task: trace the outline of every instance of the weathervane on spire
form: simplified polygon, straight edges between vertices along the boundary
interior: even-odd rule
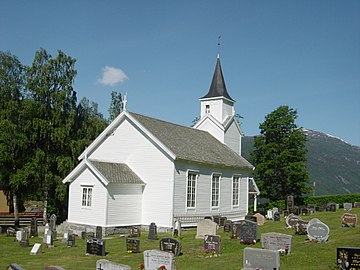
[[[218,44],[217,42],[218,50],[218,54],[217,58],[221,57],[220,56],[220,48],[221,42],[220,44],[221,35],[219,35],[218,38]]]

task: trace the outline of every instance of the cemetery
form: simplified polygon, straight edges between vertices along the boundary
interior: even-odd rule
[[[300,269],[360,269],[360,229],[357,223],[357,217],[360,213],[360,208],[345,209],[341,207],[332,211],[317,211],[313,213],[284,216],[281,210],[275,209],[280,215],[279,222],[274,214],[271,219],[264,220],[262,214],[257,214],[255,219],[249,215],[246,220],[238,222],[225,221],[218,224],[210,220],[199,222],[198,227],[186,228],[177,227],[178,232],[175,236],[173,230],[163,231],[157,231],[156,224],[152,224],[151,230],[142,230],[136,227],[128,228],[127,234],[121,233],[103,236],[100,232],[89,233],[82,235],[76,235],[71,232],[63,234],[54,228],[54,221],[48,226],[38,226],[36,235],[32,233],[30,228],[23,227],[15,232],[11,229],[2,231],[0,235],[0,269],[21,269],[28,270],[59,269],[66,270],[75,269],[79,270],[86,269],[100,270],[117,269],[157,269],[162,266],[169,270],[206,269]],[[297,226],[305,227],[305,233],[297,233]]]

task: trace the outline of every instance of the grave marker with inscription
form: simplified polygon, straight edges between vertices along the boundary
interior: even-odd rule
[[[240,221],[240,232],[239,237],[241,245],[242,244],[255,244],[257,241],[258,240],[257,235],[257,223],[255,222],[250,221],[246,220],[242,220],[244,221]]]
[[[152,222],[149,227],[149,231],[148,238],[150,240],[155,240],[159,239],[157,237],[157,227],[155,223],[153,222]]]
[[[180,256],[182,254],[181,245],[181,241],[175,238],[162,238],[160,241],[160,250],[163,251],[172,253],[176,256]]]
[[[30,255],[36,255],[42,252],[41,249],[41,244],[37,243],[35,243],[30,252]]]
[[[352,203],[344,203],[343,206],[344,210],[348,211],[352,210]]]
[[[130,253],[140,253],[140,241],[139,239],[131,238],[127,238],[126,241],[127,252]]]
[[[31,221],[31,225],[30,236],[37,237],[38,235],[38,228],[37,219],[36,217],[32,217]]]
[[[271,233],[265,233],[261,234],[261,241],[262,247],[263,249],[278,250],[284,250],[286,255],[290,255],[291,253],[292,241],[292,237],[291,235],[269,232]]]
[[[224,224],[224,232],[231,232],[232,225],[232,221],[230,220],[226,220]]]
[[[217,235],[205,235],[204,240],[204,252],[207,254],[215,254],[219,255],[221,251],[221,237]]]
[[[328,239],[330,231],[329,227],[318,219],[313,219],[311,220],[310,220],[307,226],[307,234],[310,241],[321,242],[326,242]]]
[[[29,234],[30,236],[29,230],[28,228],[24,228],[23,232],[21,236],[20,245],[22,247],[29,247]]]
[[[105,240],[101,239],[93,238],[88,238],[86,242],[86,255],[91,255],[104,256],[106,255],[105,250]]]
[[[141,235],[141,229],[139,227],[135,226],[134,226],[130,228],[129,231],[129,237],[133,238],[138,237],[142,236]]]
[[[67,242],[67,246],[70,247],[75,247],[75,241],[76,237],[75,239],[75,234],[69,234],[68,237]]]
[[[341,220],[342,227],[355,227],[357,224],[357,215],[355,214],[346,213],[342,215]]]
[[[360,269],[360,248],[358,247],[338,247],[337,250],[337,263],[338,269],[345,270],[347,270]]]
[[[243,263],[244,269],[251,269],[274,270],[279,270],[280,268],[280,256],[278,251],[274,250],[263,249],[246,247],[243,252]]]
[[[145,269],[148,270],[156,270],[160,267],[163,266],[168,270],[174,270],[174,254],[172,253],[156,250],[147,250],[143,252]]]
[[[119,264],[113,262],[105,259],[101,259],[96,261],[96,270],[131,270],[131,267],[127,265]]]

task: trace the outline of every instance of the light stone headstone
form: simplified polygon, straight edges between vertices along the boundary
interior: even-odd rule
[[[205,235],[216,235],[217,225],[216,223],[209,219],[205,219],[198,222],[197,227],[196,239],[204,239]]]
[[[263,249],[276,250],[284,250],[285,254],[289,255],[291,254],[292,240],[292,236],[290,235],[278,233],[271,232],[269,233],[265,233],[261,234],[261,241],[262,247]]]
[[[329,227],[324,223],[317,219],[313,219],[312,221],[311,219],[307,225],[307,234],[310,241],[321,242],[326,242],[328,239],[330,231]]]
[[[265,224],[266,221],[264,216],[263,215],[259,213],[255,213],[254,215],[256,218],[256,220],[257,224],[261,226]]]
[[[345,203],[343,204],[344,210],[348,211],[352,210],[352,203]]]
[[[21,230],[17,231],[16,232],[16,241],[20,242],[22,238],[22,236],[24,232]]]
[[[244,249],[243,256],[243,263],[244,269],[251,269],[274,270],[279,270],[280,268],[280,256],[278,251],[277,250],[273,250],[254,248],[247,247]]]
[[[174,270],[174,254],[172,253],[156,250],[147,250],[143,252],[144,260],[145,270],[156,270],[160,267],[164,265],[167,270]]]
[[[273,211],[271,210],[267,210],[267,216],[266,214],[267,219],[273,219]]]
[[[35,243],[30,252],[30,255],[34,255],[38,254],[42,252],[41,249],[41,244],[39,243]]]
[[[101,259],[96,261],[96,269],[107,270],[131,270],[131,268],[130,266],[116,263],[113,262],[105,259]]]

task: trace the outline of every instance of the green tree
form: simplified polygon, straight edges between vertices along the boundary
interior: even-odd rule
[[[117,93],[116,91],[112,91],[111,94],[111,101],[109,111],[109,122],[111,122],[122,112],[123,108],[123,104],[122,97],[121,93]]]
[[[28,153],[27,151],[29,144],[26,134],[24,132],[24,120],[27,116],[23,114],[23,101],[25,94],[25,73],[26,67],[21,64],[17,57],[8,52],[4,52],[0,51],[0,186],[4,188],[9,198],[12,198],[15,220],[16,225],[19,221],[18,208],[18,198],[22,198],[27,193],[29,186],[28,182],[20,177],[22,173],[22,169],[27,159]]]
[[[77,140],[76,135],[76,121],[77,115],[76,100],[76,93],[73,89],[73,83],[77,72],[74,67],[76,60],[59,51],[57,57],[53,58],[46,50],[41,49],[36,52],[34,60],[27,74],[27,88],[34,103],[33,110],[33,118],[26,131],[30,137],[35,152],[28,165],[27,178],[32,179],[40,194],[36,195],[44,200],[44,221],[47,221],[47,211],[49,205],[52,212],[56,212],[56,206],[62,203],[65,199],[66,191],[62,182],[63,177],[70,171],[74,164],[71,153],[73,142]]]
[[[262,196],[273,201],[285,199],[288,195],[292,195],[296,198],[299,198],[309,191],[308,180],[308,176],[306,168],[306,136],[302,131],[295,123],[297,116],[297,111],[286,106],[281,106],[265,117],[265,121],[259,125],[261,136],[255,137],[254,144],[255,149],[252,154],[252,160],[255,166],[254,176],[257,181]]]

